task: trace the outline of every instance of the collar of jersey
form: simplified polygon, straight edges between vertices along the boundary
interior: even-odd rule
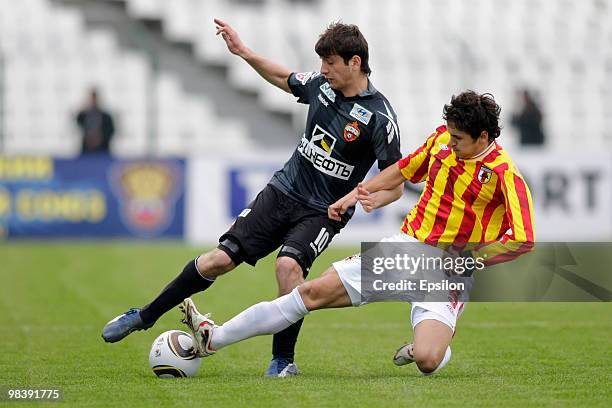
[[[345,100],[351,100],[374,95],[377,91],[377,90],[372,83],[372,82],[368,77],[368,85],[367,89],[354,96],[348,97],[344,96],[341,92],[334,91]]]
[[[492,142],[491,142],[487,148],[480,153],[475,156],[474,156],[463,160],[466,161],[476,161],[481,160],[493,151],[496,147],[496,142],[494,141]]]

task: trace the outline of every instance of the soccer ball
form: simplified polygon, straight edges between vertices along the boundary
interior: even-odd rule
[[[201,359],[194,354],[192,347],[192,338],[188,333],[178,330],[171,330],[163,333],[156,338],[152,345],[149,357],[149,363],[155,375],[161,378],[189,377],[193,377],[196,373],[201,363]]]

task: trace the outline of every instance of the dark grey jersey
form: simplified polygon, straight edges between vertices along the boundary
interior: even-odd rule
[[[351,191],[366,175],[376,159],[381,170],[396,162],[401,158],[400,147],[400,137],[396,115],[387,99],[368,81],[368,90],[354,97],[345,97],[339,92],[332,89],[326,79],[317,72],[292,73],[288,80],[289,87],[300,103],[310,104],[308,113],[305,132],[296,150],[281,170],[276,172],[269,183],[289,196],[312,208],[327,212],[327,207]]]

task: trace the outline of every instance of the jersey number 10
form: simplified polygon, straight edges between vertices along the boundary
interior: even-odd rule
[[[330,237],[328,232],[324,226],[320,231],[317,237],[314,241],[310,243],[310,247],[314,250],[315,256],[317,256],[325,249]]]

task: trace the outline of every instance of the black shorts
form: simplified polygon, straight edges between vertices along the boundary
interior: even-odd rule
[[[329,219],[327,213],[310,208],[286,195],[268,184],[258,195],[255,199],[238,217],[227,232],[219,238],[219,248],[228,254],[236,265],[243,261],[254,266],[258,260],[266,256],[280,246],[279,256],[287,256],[295,259],[302,268],[305,277],[317,256],[324,251],[333,238],[345,225],[348,220],[340,222]],[[223,244],[228,239],[233,245],[229,243]]]

